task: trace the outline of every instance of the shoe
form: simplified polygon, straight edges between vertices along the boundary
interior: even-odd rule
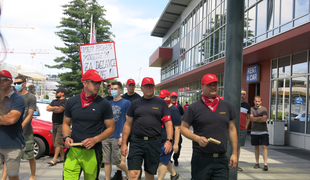
[[[63,160],[57,159],[56,162],[59,163],[63,163],[65,161]]]
[[[174,165],[177,166],[179,165],[178,159],[175,159],[174,161]]]
[[[112,180],[123,180],[122,172],[116,171],[115,174],[111,179]]]
[[[170,175],[171,179],[172,180],[176,180],[180,177],[180,173],[179,175],[177,172],[175,176]]]
[[[57,162],[53,162],[53,160],[50,161],[46,163],[50,165],[52,166],[54,166],[58,163]]]
[[[259,164],[255,164],[254,167],[254,169],[256,169],[260,168]]]
[[[269,166],[265,165],[264,164],[263,171],[268,171],[268,167]]]
[[[240,167],[238,167],[238,171],[242,171],[244,170]]]

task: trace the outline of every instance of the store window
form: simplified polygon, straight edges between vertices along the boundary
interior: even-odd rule
[[[307,110],[306,106],[307,102],[306,103],[307,95],[306,97],[307,81],[308,81],[306,76],[302,76],[300,77],[292,78],[292,82],[291,99],[290,98],[291,104],[291,115],[295,116],[295,117],[290,119],[290,131],[304,133],[305,131],[305,122]]]
[[[292,76],[306,74],[307,72],[307,52],[301,52],[303,53],[294,54],[292,58]]]
[[[277,81],[271,81],[271,96],[270,111],[270,119],[275,119],[276,113],[276,102],[277,86]]]
[[[277,59],[273,60],[272,61],[272,66],[271,79],[277,78],[277,73],[278,75],[277,69],[278,71],[277,66]]]
[[[285,120],[285,117],[288,113],[289,115],[289,102],[290,84],[290,79],[288,78],[286,79],[279,79],[278,82],[277,90],[278,94],[277,101],[277,120]]]
[[[278,65],[279,69],[278,74],[279,72],[279,78],[286,77],[286,76],[290,76],[290,71],[291,73],[290,66],[290,56],[285,56],[287,57],[279,58],[278,61]]]

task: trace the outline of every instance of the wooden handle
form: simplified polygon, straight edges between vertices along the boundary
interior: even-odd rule
[[[71,143],[70,146],[81,146],[83,144],[81,143]]]
[[[214,143],[218,145],[221,144],[221,141],[211,138],[208,138],[208,140],[209,142]]]

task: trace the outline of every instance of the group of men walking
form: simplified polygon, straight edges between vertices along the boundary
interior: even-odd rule
[[[122,179],[122,170],[126,174],[126,178],[132,180],[138,179],[143,167],[146,180],[152,180],[157,173],[159,180],[165,179],[166,171],[170,171],[170,179],[177,180],[180,176],[173,168],[171,158],[173,158],[174,165],[178,167],[182,140],[182,135],[193,141],[193,151],[191,165],[191,172],[192,180],[213,179],[228,179],[229,169],[236,168],[240,154],[240,146],[244,145],[250,120],[252,123],[251,142],[255,147],[255,153],[256,163],[254,168],[259,168],[259,144],[263,149],[264,165],[263,170],[268,170],[267,159],[268,134],[266,125],[267,113],[266,108],[261,106],[261,100],[259,96],[255,97],[255,107],[251,108],[245,101],[245,90],[241,91],[240,133],[238,138],[234,121],[236,114],[231,104],[219,98],[218,93],[218,78],[213,74],[206,74],[202,79],[201,84],[202,94],[201,99],[186,106],[186,113],[178,102],[178,94],[164,89],[160,91],[159,97],[155,96],[155,84],[153,78],[147,77],[143,78],[141,85],[142,97],[135,92],[135,82],[132,78],[127,81],[126,86],[128,92],[121,96],[122,84],[117,81],[108,84],[109,95],[104,98],[97,95],[103,80],[97,71],[90,69],[82,76],[83,89],[81,93],[66,100],[65,96],[66,90],[60,87],[56,92],[56,98],[45,110],[53,112],[53,140],[55,148],[55,154],[49,165],[55,165],[59,162],[64,162],[63,173],[63,179],[79,179],[82,170],[86,179],[98,179],[101,166],[103,161],[105,170],[106,180],[113,180]],[[12,82],[12,76],[6,71],[0,71],[1,110],[0,119],[0,138],[4,137],[15,141],[0,141],[0,162],[4,161],[6,165],[6,171],[10,179],[18,179],[19,167],[22,151],[24,147],[23,158],[29,159],[31,170],[31,178],[35,180],[35,161],[29,144],[33,145],[32,129],[26,126],[31,120],[35,107],[35,96],[25,96],[28,92],[22,90],[18,91],[24,98],[10,89]],[[21,83],[24,88],[26,79],[17,77],[14,84],[17,92]],[[231,157],[227,157],[226,152],[229,139],[233,150]],[[111,178],[112,165],[116,165],[118,169],[115,175]],[[63,141],[67,150],[63,154]],[[60,153],[60,160],[56,159]],[[193,132],[189,129],[193,126]],[[239,172],[243,169],[238,167]],[[126,155],[128,167],[126,166]]]

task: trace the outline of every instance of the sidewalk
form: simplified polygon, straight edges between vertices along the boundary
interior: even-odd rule
[[[303,180],[310,179],[310,151],[292,147],[290,146],[268,146],[268,165],[269,169],[267,172],[260,169],[254,169],[253,167],[255,163],[254,152],[254,148],[250,144],[250,137],[247,138],[246,146],[242,148],[239,166],[242,167],[243,171],[238,173],[238,179],[242,180],[255,179],[263,180],[266,179],[296,179]],[[46,156],[37,160],[37,180],[58,180],[62,179],[62,170],[63,164],[58,164],[55,166],[50,166],[46,163],[52,159],[52,157]],[[176,171],[181,175],[180,180],[190,180],[191,176],[190,172],[191,170],[190,164],[192,151],[192,143],[188,139],[184,138],[183,139],[181,154],[178,167],[174,167]],[[30,170],[28,161],[22,161],[20,169],[20,180],[28,180]],[[100,174],[100,179],[103,180],[105,176],[104,170],[102,167]],[[260,155],[260,165],[263,166],[263,159]],[[170,180],[170,175],[168,172],[165,179]],[[116,169],[114,165],[112,171],[112,177]],[[0,173],[2,173],[2,166],[0,169]],[[80,179],[84,179],[82,174]],[[144,172],[142,178],[144,180]],[[154,179],[158,179],[156,175]]]

